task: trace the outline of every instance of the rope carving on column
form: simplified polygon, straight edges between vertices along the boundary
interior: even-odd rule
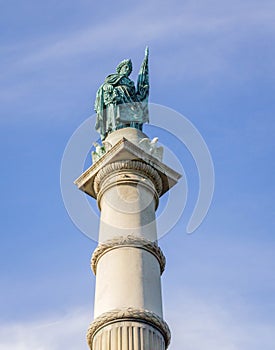
[[[153,242],[142,237],[137,237],[135,236],[129,235],[126,237],[118,237],[107,241],[98,245],[93,254],[91,260],[91,268],[96,276],[96,272],[97,264],[100,258],[107,252],[120,247],[134,247],[143,249],[149,252],[155,256],[159,262],[161,275],[164,272],[166,261],[165,257],[158,245],[156,241]]]
[[[93,338],[97,331],[108,324],[119,321],[132,320],[139,320],[143,322],[145,321],[160,331],[164,338],[166,347],[167,348],[170,342],[171,334],[169,328],[167,324],[161,317],[150,311],[142,309],[127,308],[123,309],[116,309],[105,313],[100,316],[93,321],[90,326],[87,333],[87,340],[88,344],[92,350],[92,346]]]

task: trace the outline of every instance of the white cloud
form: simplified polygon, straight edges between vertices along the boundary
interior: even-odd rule
[[[184,40],[190,40],[188,50],[202,44],[203,51],[207,53],[206,47],[212,49],[230,44],[234,45],[236,38],[240,38],[242,35],[252,37],[255,30],[260,27],[265,28],[273,24],[270,8],[256,5],[248,6],[243,5],[238,2],[231,2],[229,7],[224,2],[208,1],[198,1],[200,2],[183,4],[175,2],[166,7],[154,2],[145,7],[143,3],[125,14],[108,17],[103,21],[77,32],[69,34],[62,39],[56,39],[52,33],[51,41],[48,45],[36,49],[19,60],[21,64],[32,64],[50,60],[57,60],[74,55],[93,53],[97,56],[118,49],[129,49],[155,41],[159,42],[162,47],[165,56],[169,53],[171,44],[177,46],[178,52],[171,52],[180,60],[185,50],[181,50]]]
[[[203,298],[202,293],[199,295],[192,294],[186,290],[181,293],[175,292],[167,302],[165,306],[166,313],[172,333],[172,342],[169,350],[183,349],[188,350],[206,350],[257,350],[261,348],[267,350],[272,350],[275,342],[274,325],[259,319],[256,315],[251,317],[251,306],[249,307],[242,301],[235,299],[233,303],[228,300],[228,296],[224,295],[224,300],[212,300]],[[177,304],[174,303],[177,299]]]
[[[266,324],[255,318],[248,318],[247,309],[244,303],[238,303],[235,299],[235,305],[225,300],[216,301],[203,299],[201,295],[196,295],[185,290],[181,293],[174,291],[165,305],[166,317],[172,333],[172,340],[169,350],[183,349],[188,350],[211,350],[257,350],[261,348],[268,350],[272,350],[275,342],[274,325]],[[87,350],[86,331],[91,321],[91,314],[88,307],[69,311],[65,316],[54,316],[30,322],[20,322],[12,324],[0,325],[0,350],[57,350],[70,349]]]
[[[132,58],[136,67],[140,64],[142,54],[141,50],[147,43],[152,48],[150,73],[155,86],[166,87],[170,84],[180,93],[182,88],[178,84],[188,85],[192,82],[200,82],[204,92],[215,96],[221,82],[226,87],[230,82],[243,89],[256,73],[261,79],[261,72],[271,78],[275,71],[271,66],[273,59],[271,46],[263,56],[261,67],[257,67],[257,46],[261,41],[257,36],[261,32],[266,33],[268,39],[274,30],[274,23],[271,19],[274,4],[270,3],[269,8],[253,1],[248,5],[235,0],[229,3],[224,1],[172,1],[167,4],[151,1],[145,5],[143,1],[137,3],[133,9],[117,14],[106,14],[106,18],[80,30],[63,33],[62,22],[59,28],[61,32],[53,32],[50,27],[46,35],[35,40],[30,36],[28,41],[20,41],[17,46],[5,47],[6,55],[1,56],[3,61],[1,106],[8,109],[3,115],[13,115],[13,119],[20,119],[13,112],[9,110],[14,101],[23,106],[22,110],[29,110],[27,118],[33,113],[49,117],[56,111],[44,113],[45,109],[40,103],[31,105],[29,109],[25,107],[26,103],[30,104],[35,98],[40,99],[45,95],[51,94],[52,100],[46,104],[48,109],[55,104],[54,96],[60,95],[60,102],[63,96],[62,92],[72,91],[71,81],[89,76],[99,85],[107,74],[113,72],[105,67],[102,61],[122,59],[128,56]],[[64,100],[68,101],[68,95],[64,95]],[[250,52],[247,57],[247,47]],[[138,60],[134,55],[140,55]]]
[[[88,347],[86,341],[86,331],[92,319],[91,313],[89,312],[89,307],[86,309],[83,308],[69,312],[63,317],[55,315],[51,317],[30,322],[19,322],[11,324],[0,325],[0,350],[5,350],[9,349],[18,350],[51,350],[72,349],[87,350]]]

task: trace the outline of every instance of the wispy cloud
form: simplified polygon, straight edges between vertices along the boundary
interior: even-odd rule
[[[202,346],[206,350],[257,350],[260,348],[267,350],[272,350],[275,342],[274,325],[266,322],[256,317],[249,317],[251,313],[243,300],[234,300],[233,305],[228,299],[225,294],[224,300],[203,299],[202,295],[198,296],[191,294],[183,289],[181,296],[178,291],[168,300],[166,306],[168,322],[172,330],[172,342],[169,350],[183,349],[190,350],[201,350]],[[175,304],[174,300],[182,300],[181,304]]]
[[[183,349],[190,350],[201,350],[202,346],[206,350],[257,350],[261,348],[268,350],[273,350],[275,338],[273,325],[264,323],[256,318],[249,319],[246,314],[247,310],[245,304],[241,302],[233,305],[227,300],[214,301],[205,299],[182,289],[182,294],[175,290],[165,305],[166,317],[172,332],[172,340],[169,350]],[[0,325],[0,350],[12,349],[17,350],[51,350],[72,349],[87,350],[86,337],[86,331],[91,321],[91,316],[86,307],[70,311],[62,317],[56,315],[31,322],[19,322],[12,324]],[[174,301],[184,299],[180,305]]]
[[[62,317],[55,315],[49,318],[42,319],[31,322],[20,322],[12,324],[0,325],[0,350],[5,350],[9,349],[18,350],[50,350],[73,349],[83,349],[87,350],[86,337],[86,331],[91,321],[91,316],[87,309],[82,308],[80,309],[71,311]]]
[[[50,42],[44,46],[37,47],[20,59],[21,64],[30,65],[45,61],[63,59],[70,56],[91,53],[98,55],[111,52],[118,49],[125,50],[125,46],[129,50],[149,42],[157,41],[162,47],[166,57],[173,46],[177,45],[177,52],[172,52],[174,57],[180,59],[184,51],[182,46],[186,40],[189,44],[188,50],[195,46],[195,54],[200,55],[202,49],[210,49],[228,46],[229,43],[236,44],[236,37],[240,40],[243,36],[252,38],[254,32],[260,28],[268,30],[275,28],[270,28],[273,22],[270,7],[256,6],[251,3],[249,7],[233,1],[229,6],[216,1],[211,1],[181,4],[176,1],[166,7],[154,2],[145,7],[143,2],[131,11],[121,15],[111,16],[104,21],[88,27],[76,32],[70,33],[62,38],[51,33]],[[202,44],[201,50],[196,46]]]
[[[273,48],[269,45],[260,65],[255,53],[259,52],[259,45],[273,35],[275,27],[272,15],[275,5],[270,1],[263,6],[254,1],[244,4],[234,0],[229,3],[214,0],[190,2],[174,1],[165,4],[154,1],[147,3],[142,1],[125,11],[107,14],[105,18],[75,31],[70,28],[65,34],[61,24],[59,32],[50,28],[46,34],[36,36],[34,42],[32,36],[17,45],[13,42],[10,48],[6,46],[1,58],[3,64],[1,106],[7,109],[3,115],[16,115],[10,108],[11,102],[16,101],[21,110],[27,110],[26,103],[30,104],[30,112],[35,109],[34,114],[49,116],[50,112],[43,114],[44,106],[39,111],[40,102],[36,107],[31,102],[34,96],[46,96],[52,93],[52,99],[46,103],[46,108],[54,105],[54,97],[66,95],[63,100],[70,101],[66,94],[70,90],[72,94],[74,89],[71,85],[71,81],[79,82],[89,75],[95,81],[101,82],[106,74],[111,73],[102,62],[112,60],[112,70],[119,59],[130,57],[138,67],[136,55],[142,55],[141,51],[147,43],[152,49],[151,75],[160,87],[173,84],[173,89],[181,89],[177,84],[198,82],[202,82],[206,92],[215,94],[220,82],[225,86],[231,82],[235,84],[244,84],[251,80],[255,73],[261,78],[261,74],[269,77],[273,76],[275,70],[271,69]]]

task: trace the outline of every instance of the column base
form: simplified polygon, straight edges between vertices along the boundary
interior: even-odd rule
[[[92,343],[91,350],[159,350],[166,350],[164,339],[162,335],[158,330],[151,326],[142,322],[128,321],[123,322],[118,322],[110,324],[104,327],[97,332],[94,337]]]
[[[88,331],[87,340],[91,350],[166,350],[170,341],[170,332],[167,324],[161,317],[147,310],[139,310],[131,308],[128,308],[124,310],[115,310],[106,313],[97,318],[92,323]]]

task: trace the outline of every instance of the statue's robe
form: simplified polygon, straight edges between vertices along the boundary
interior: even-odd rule
[[[105,138],[108,133],[121,127],[133,125],[133,123],[142,125],[143,123],[148,122],[148,93],[149,87],[144,85],[138,84],[138,92],[135,88],[134,82],[124,75],[118,74],[111,74],[106,78],[104,83],[100,87],[97,92],[95,104],[95,110],[97,114],[97,119],[95,129],[100,133],[102,140]]]

